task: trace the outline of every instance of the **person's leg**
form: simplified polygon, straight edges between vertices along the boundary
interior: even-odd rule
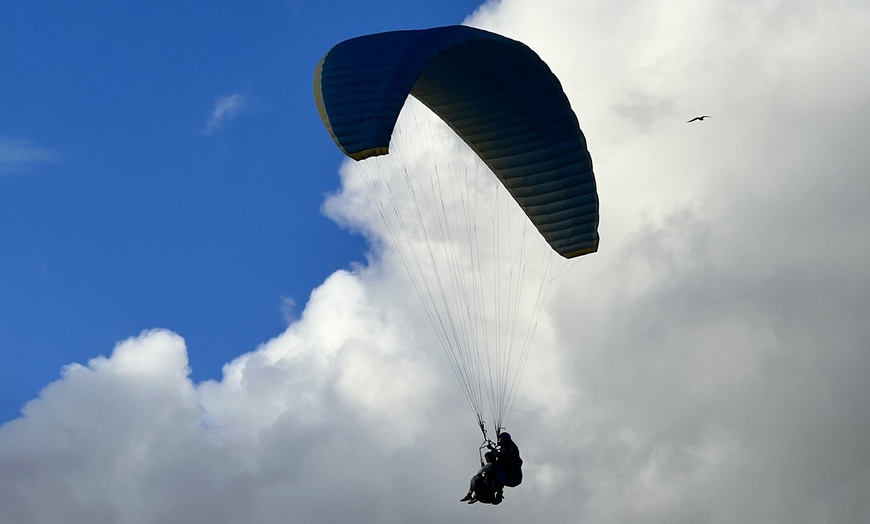
[[[474,498],[473,493],[475,489],[475,484],[477,483],[479,475],[476,475],[471,478],[468,491],[466,495],[459,501],[465,502],[470,501]]]

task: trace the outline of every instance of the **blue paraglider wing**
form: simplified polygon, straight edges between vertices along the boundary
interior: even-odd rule
[[[598,198],[591,157],[576,117],[558,79],[536,53],[522,43],[496,34],[465,26],[449,26],[440,28],[382,33],[350,39],[335,46],[317,64],[314,81],[314,95],[322,121],[340,150],[355,161],[388,153],[391,135],[408,94],[414,96],[445,121],[497,176],[553,249],[568,259],[598,250]]]

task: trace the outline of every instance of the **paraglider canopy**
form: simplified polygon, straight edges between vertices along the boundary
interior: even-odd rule
[[[394,125],[408,95],[414,96],[446,122],[498,177],[554,250],[567,259],[598,250],[598,200],[591,159],[576,117],[558,79],[536,53],[522,43],[490,32],[465,26],[450,26],[423,30],[398,31],[357,37],[336,45],[317,64],[314,79],[314,95],[322,121],[340,150],[356,161],[388,153]]]

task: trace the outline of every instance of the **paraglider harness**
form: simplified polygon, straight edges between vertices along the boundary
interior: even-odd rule
[[[522,461],[517,457],[519,464],[506,464],[497,462],[494,467],[498,485],[510,487],[515,487],[521,483],[522,479],[521,465]],[[482,468],[485,463],[484,457],[486,450],[496,452],[497,444],[488,438],[485,423],[482,418],[478,417],[478,423],[484,438],[483,442],[479,448],[480,463]],[[501,435],[504,430],[501,426],[496,426],[496,435]]]
[[[494,459],[496,444],[487,437],[485,426],[483,421],[479,418],[478,422],[484,437],[484,441],[479,448],[480,462],[482,475],[476,476],[474,480],[475,500],[483,503],[497,505],[503,501],[503,486],[499,480],[497,470],[498,466]],[[483,469],[487,462],[486,455],[493,455],[490,466],[483,474]]]

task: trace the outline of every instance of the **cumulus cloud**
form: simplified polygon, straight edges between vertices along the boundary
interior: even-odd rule
[[[167,330],[150,331],[118,344],[110,356],[71,366],[25,408],[23,417],[0,427],[0,522],[68,522],[443,522],[470,518],[468,513],[497,512],[500,521],[862,523],[870,512],[870,411],[866,407],[870,377],[870,336],[866,320],[870,259],[870,183],[865,174],[870,155],[863,143],[870,114],[870,49],[861,44],[870,30],[870,7],[844,3],[821,10],[812,2],[748,4],[727,2],[502,0],[479,9],[469,23],[519,39],[538,51],[560,77],[586,133],[598,177],[602,216],[600,252],[575,262],[542,321],[510,424],[526,458],[526,479],[497,509],[458,504],[477,459],[477,433],[454,378],[385,233],[366,187],[344,166],[342,187],[324,206],[330,215],[372,239],[369,264],[336,273],[319,286],[288,330],[225,366],[221,381],[190,382],[184,340]],[[715,116],[702,124],[684,123],[698,112]]]
[[[208,135],[213,133],[222,128],[228,122],[234,119],[246,109],[248,105],[248,101],[246,97],[239,93],[226,96],[221,96],[216,99],[214,107],[201,133]]]
[[[60,155],[56,152],[25,140],[20,140],[8,139],[0,137],[0,174],[20,173],[26,170],[32,165],[37,164],[56,162],[60,160]]]

